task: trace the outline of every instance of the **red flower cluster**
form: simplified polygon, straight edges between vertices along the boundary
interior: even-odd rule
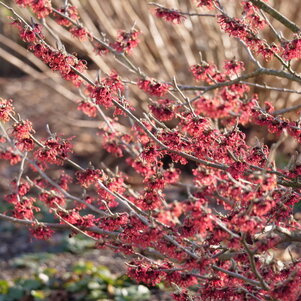
[[[91,185],[95,183],[99,180],[101,180],[103,179],[103,175],[101,171],[98,169],[86,169],[85,171],[81,172],[77,172],[76,176],[78,181],[83,187],[87,188]]]
[[[75,26],[73,27],[69,30],[72,35],[80,40],[80,41],[84,41],[90,38],[91,38],[91,34],[85,29],[86,28],[80,27]]]
[[[140,80],[138,83],[138,87],[148,93],[156,96],[161,97],[165,95],[169,89],[170,86],[168,84],[162,83],[157,82],[153,80]]]
[[[238,75],[240,72],[245,70],[244,63],[242,61],[230,60],[231,61],[226,61],[224,65],[224,69],[225,69],[227,75]]]
[[[110,75],[102,79],[100,83],[96,83],[95,87],[91,85],[86,86],[86,94],[88,94],[91,98],[95,99],[96,104],[104,106],[105,108],[109,108],[113,106],[113,100],[117,101],[117,97],[114,96],[118,94],[118,92],[123,90],[125,88],[124,87],[117,73],[113,71]]]
[[[109,49],[103,45],[99,43],[94,43],[94,52],[98,55],[104,55],[109,53]]]
[[[74,6],[68,5],[67,8],[58,9],[58,11],[74,21],[77,21],[79,18],[78,11],[76,7]],[[59,15],[54,13],[55,19],[58,24],[66,27],[70,27],[72,24],[68,19],[63,17]]]
[[[41,38],[45,38],[44,37],[42,33],[42,25],[38,24],[35,24],[30,27],[23,27],[20,21],[15,21],[11,24],[14,25],[18,28],[21,39],[25,42],[29,43],[33,43],[38,42]]]
[[[8,100],[1,98],[0,99],[0,120],[4,122],[8,122],[10,119],[9,115],[13,113],[14,109],[13,105],[12,104],[12,100]]]
[[[182,22],[187,18],[179,12],[175,10],[169,9],[162,7],[158,7],[160,8],[156,8],[155,13],[156,17],[163,19],[166,21],[177,24],[183,23]]]
[[[33,225],[33,226],[30,230],[30,231],[33,236],[34,237],[38,239],[42,239],[46,240],[50,238],[54,233],[54,231],[50,228],[42,225],[36,224],[38,225]]]
[[[297,122],[290,122],[284,118],[276,117],[258,108],[255,108],[252,110],[253,120],[256,124],[267,126],[268,129],[271,133],[280,134],[286,129],[290,135],[296,139],[297,141],[301,142],[301,126],[300,122],[296,121]]]
[[[30,151],[34,149],[34,142],[32,138],[31,139],[31,135],[33,132],[32,123],[27,120],[14,124],[12,134],[16,140],[16,146],[21,150],[23,150]]]
[[[250,2],[248,1],[242,1],[243,10],[243,14],[247,21],[249,26],[251,27],[254,32],[257,32],[263,29],[266,24],[266,22],[260,15],[257,8]]]
[[[16,3],[21,6],[29,6],[38,17],[39,18],[44,18],[52,12],[52,9],[51,0],[16,0]]]
[[[118,36],[116,42],[112,43],[110,46],[114,48],[116,51],[121,52],[129,53],[138,45],[139,41],[138,36],[139,38],[140,32],[137,30],[134,29],[129,32],[124,31],[120,31]]]
[[[121,213],[123,214],[118,214],[115,216],[108,217],[101,219],[99,223],[101,227],[102,228],[109,231],[117,230],[127,224],[129,220],[129,217],[127,213]]]
[[[155,102],[153,102],[150,106],[149,104],[149,108],[154,116],[159,120],[162,121],[168,121],[174,118],[175,114],[174,109],[174,101],[173,101],[169,99],[160,99]]]
[[[301,39],[297,38],[289,42],[285,42],[283,45],[283,51],[282,56],[287,60],[291,60],[297,58],[297,59],[301,58]]]
[[[277,46],[273,44],[269,45],[263,40],[257,37],[254,31],[247,25],[245,21],[237,18],[231,18],[225,15],[218,15],[218,22],[223,30],[231,36],[238,38],[245,42],[248,47],[253,50],[257,53],[262,54],[265,60],[270,60],[274,54],[280,52]]]
[[[54,164],[59,165],[63,164],[64,159],[68,158],[69,153],[73,153],[72,146],[70,142],[70,140],[73,138],[65,139],[57,137],[52,137],[43,142],[44,146],[35,151],[34,155],[36,160],[40,162]]]
[[[77,72],[83,73],[86,69],[86,61],[80,60],[73,56],[64,54],[63,52],[53,50],[49,48],[42,44],[37,44],[29,47],[29,49],[33,51],[33,53],[52,69],[54,71],[59,71],[62,77],[67,80],[72,81],[74,85],[79,86],[81,85],[82,81],[80,77]]]
[[[95,87],[96,88],[91,88],[92,92],[90,93],[90,97],[95,99],[95,102],[96,104],[104,106],[106,108],[113,106],[113,96],[110,88],[104,85],[103,86]]]
[[[100,133],[103,139],[103,146],[105,150],[109,153],[114,154],[118,157],[123,157],[123,150],[125,149],[125,145],[123,144],[127,144],[129,143],[131,139],[129,135],[125,135],[119,134],[118,136],[115,132],[111,133],[105,133],[107,132],[103,133]],[[120,142],[123,141],[123,143]]]
[[[29,138],[31,134],[32,131],[33,133],[32,123],[28,120],[27,120],[19,123],[17,123],[14,125],[12,134],[16,139],[21,140],[25,138]]]
[[[81,101],[77,108],[77,109],[81,111],[85,114],[90,117],[96,117],[97,112],[97,108],[92,103],[85,101]]]
[[[224,77],[221,74],[217,69],[217,67],[213,64],[209,64],[203,61],[202,62],[201,64],[193,65],[190,69],[194,77],[197,81],[201,80],[206,82],[210,84],[216,82],[216,81],[220,82],[224,81]]]
[[[208,9],[214,9],[215,5],[217,4],[215,0],[197,0],[198,3],[197,4],[198,7],[202,7],[203,6],[207,8]]]
[[[113,208],[114,207],[118,206],[118,202],[115,201],[116,197],[116,194],[122,195],[125,191],[124,183],[125,177],[126,179],[125,175],[118,175],[116,176],[111,178],[107,178],[102,181],[102,185],[101,186],[99,182],[95,185],[98,196],[103,200],[107,201],[108,202],[108,206]],[[103,185],[106,186],[107,189],[103,189]],[[106,207],[102,206],[100,206],[104,208]]]
[[[130,262],[128,270],[128,276],[140,282],[143,282],[150,285],[154,286],[162,281],[162,280],[166,275],[166,273],[159,270],[155,270],[150,263],[139,261],[133,261],[135,262]]]
[[[21,157],[13,152],[9,147],[6,151],[1,151],[0,153],[0,157],[1,159],[10,161],[10,164],[13,165],[14,165],[20,162],[21,161]]]

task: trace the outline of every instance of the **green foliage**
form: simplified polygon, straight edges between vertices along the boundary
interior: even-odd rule
[[[38,269],[39,266],[44,262],[51,259],[54,255],[49,253],[43,252],[41,252],[39,253],[25,254],[12,260],[12,265],[17,268],[27,268]]]
[[[94,266],[92,262],[80,262],[72,266],[70,271],[60,275],[56,269],[52,268],[45,268],[41,270],[37,267],[37,271],[32,278],[22,278],[16,279],[12,284],[4,280],[0,280],[0,301],[18,301],[25,297],[32,297],[27,300],[54,300],[55,292],[63,292],[66,296],[66,300],[91,301],[105,300],[128,301],[137,301],[150,300],[150,292],[148,288],[142,285],[138,285],[134,283],[125,275],[119,277],[113,276],[105,266]],[[28,265],[33,268],[32,262],[38,262],[45,254],[43,253],[38,255],[23,256],[16,261],[19,266],[29,266],[24,263],[27,261],[32,263]]]

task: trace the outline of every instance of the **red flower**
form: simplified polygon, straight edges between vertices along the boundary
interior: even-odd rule
[[[86,188],[95,183],[99,180],[101,180],[103,176],[102,172],[98,169],[88,169],[82,172],[77,172],[76,177],[77,175],[77,179],[82,186]]]
[[[98,55],[104,55],[109,53],[109,49],[103,45],[99,43],[94,43],[94,52]]]
[[[110,75],[109,75],[103,79],[102,79],[101,83],[106,86],[108,86],[111,90],[115,92],[122,91],[124,90],[124,86],[119,76],[116,71],[112,71]]]
[[[58,206],[56,205],[64,206],[66,203],[65,199],[61,197],[57,196],[54,196],[50,194],[46,193],[41,193],[39,197],[42,202],[46,204],[50,207],[52,207],[56,208]]]
[[[295,58],[301,58],[301,39],[297,38],[289,42],[285,42],[283,46],[283,52],[282,56],[287,60],[291,60]]]
[[[13,215],[15,218],[22,219],[33,220],[34,218],[34,211],[36,212],[40,211],[40,208],[33,205],[33,202],[36,200],[32,198],[21,198],[23,199],[20,202],[16,202],[14,205]]]
[[[114,132],[112,133],[104,133],[101,135],[103,139],[103,148],[109,153],[115,154],[118,157],[123,157],[123,149],[124,149],[122,141],[123,140],[121,136],[116,135],[116,133]]]
[[[128,276],[138,281],[139,282],[143,282],[150,285],[154,286],[162,281],[162,278],[164,278],[166,274],[166,272],[158,271],[156,266],[153,267],[150,263],[142,261],[137,260],[135,261],[130,263],[128,269]]]
[[[65,190],[68,190],[68,183],[69,185],[72,181],[73,180],[72,177],[67,174],[63,171],[61,175],[60,176],[58,185]]]
[[[147,189],[143,195],[140,199],[136,201],[137,205],[142,209],[147,210],[152,210],[160,207],[162,204],[163,199],[163,195],[161,191],[159,190],[157,190]]]
[[[168,9],[163,7],[159,7],[161,8],[156,8],[155,13],[155,15],[159,18],[161,18],[169,22],[177,24],[181,23],[186,17],[184,16],[179,12],[175,10]]]
[[[38,161],[48,163],[59,165],[61,165],[62,164],[64,159],[73,151],[72,148],[70,141],[73,138],[66,139],[62,139],[58,137],[54,137],[47,139],[44,143],[45,147],[41,148],[38,149],[34,154],[35,157]]]
[[[194,117],[190,114],[191,115],[186,116],[186,118],[182,120],[181,125],[182,130],[186,132],[193,137],[201,137],[205,130],[208,130],[210,127],[210,123],[208,119],[201,117]]]
[[[52,12],[52,9],[51,0],[30,0],[32,1],[24,0],[26,1],[21,1],[23,2],[22,5],[27,5],[31,7],[33,11],[37,16],[39,18],[44,18]],[[18,1],[21,2],[20,0]]]
[[[156,96],[158,96],[160,97],[166,94],[169,88],[169,85],[164,83],[159,83],[153,80],[140,80],[138,83],[138,87],[146,92]]]
[[[174,118],[175,115],[174,110],[174,101],[167,99],[160,99],[155,102],[152,103],[149,107],[152,113],[158,120],[163,121],[168,121]]]
[[[105,218],[100,220],[100,227],[106,230],[111,231],[117,230],[127,224],[129,220],[129,215],[126,213],[122,213],[115,216]]]
[[[101,199],[103,199],[107,201],[109,201],[108,206],[111,207],[115,207],[119,204],[115,200],[116,197],[112,194],[116,193],[121,195],[123,194],[125,190],[124,183],[124,179],[121,175],[116,177],[108,179],[105,179],[103,184],[105,185],[110,192],[109,192],[103,188],[102,189],[102,185],[96,184],[97,193]]]
[[[12,100],[8,100],[1,98],[0,99],[0,121],[6,122],[10,120],[9,114],[13,114],[14,110],[14,107],[12,105]]]
[[[30,138],[31,132],[33,132],[32,123],[28,120],[17,123],[17,124],[14,125],[12,134],[16,139],[21,140],[28,138]]]
[[[198,4],[196,5],[199,7],[204,6],[209,9],[214,9],[215,0],[197,0]]]
[[[232,18],[229,17],[225,15],[219,15],[218,18],[218,22],[223,30],[230,34],[230,35],[238,38],[242,38],[242,39],[246,37],[248,33],[246,26],[240,19]]]
[[[238,75],[241,71],[245,70],[244,65],[245,64],[241,61],[231,60],[225,62],[224,69],[226,70],[226,74],[231,75]]]
[[[37,224],[39,225],[33,225],[33,228],[30,229],[31,234],[36,238],[38,239],[42,239],[46,240],[50,238],[54,233],[54,231],[48,227],[41,225]]]
[[[215,65],[213,64],[209,64],[205,62],[203,62],[200,64],[192,65],[190,69],[194,77],[197,81],[200,80],[204,81],[208,83],[214,83],[215,79],[217,81],[224,81],[224,79],[223,77],[217,69]]]
[[[98,86],[100,87],[95,87],[92,91],[90,95],[93,98],[95,98],[95,103],[101,105],[102,105],[106,108],[113,106],[113,99],[112,92],[110,88],[106,86]]]
[[[76,26],[75,26],[70,29],[70,33],[75,37],[79,39],[80,41],[84,41],[88,39],[89,38],[91,38],[91,33],[89,33],[86,29]]]
[[[21,161],[21,157],[20,156],[15,154],[9,149],[7,151],[1,152],[0,153],[0,159],[9,160],[11,165],[14,165],[20,162]]]
[[[90,117],[96,117],[97,109],[94,105],[89,102],[85,101],[80,101],[82,102],[78,105],[77,109],[81,111],[85,114]]]
[[[62,13],[74,21],[77,21],[79,18],[78,11],[76,7],[74,6],[68,5],[67,8],[58,9],[58,11]],[[72,25],[72,24],[70,21],[63,17],[54,13],[56,22],[61,25],[64,26],[68,27]]]
[[[229,173],[236,179],[241,178],[243,175],[248,166],[245,162],[236,162],[232,164],[228,170]]]
[[[174,283],[184,288],[195,285],[198,283],[197,278],[191,275],[179,272],[175,272],[171,273],[168,273],[166,279],[168,281],[172,283]]]
[[[34,149],[35,145],[34,141],[30,138],[26,138],[19,140],[16,144],[16,146],[22,151],[30,151]]]
[[[129,32],[124,31],[120,31],[118,36],[116,42],[112,43],[110,46],[114,48],[115,50],[119,52],[123,52],[127,53],[131,52],[133,48],[137,47],[137,46],[139,42],[138,37],[140,34],[141,33],[137,30],[134,29]]]
[[[20,36],[22,40],[28,43],[30,43],[37,42],[39,39],[44,37],[42,33],[42,25],[38,24],[34,24],[32,27],[32,29],[26,28],[20,28]]]

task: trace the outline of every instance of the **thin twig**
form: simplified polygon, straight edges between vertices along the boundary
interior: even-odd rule
[[[181,15],[193,16],[204,17],[216,17],[216,14],[201,13],[189,12],[184,12],[177,10],[173,9],[169,9],[165,7],[164,6],[154,2],[150,2],[147,4],[155,6],[159,8],[167,10],[171,12],[176,12],[180,14]]]
[[[282,14],[276,10],[268,4],[267,3],[260,0],[251,0],[249,1],[253,3],[252,4],[265,12],[277,20],[293,32],[296,33],[300,32],[300,28],[293,22],[291,21]]]

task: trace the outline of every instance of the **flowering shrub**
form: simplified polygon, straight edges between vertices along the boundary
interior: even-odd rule
[[[257,124],[282,137],[288,135],[301,143],[301,120],[287,120],[267,101],[263,107],[258,96],[250,92],[251,85],[280,92],[301,93],[295,90],[257,84],[245,81],[260,75],[269,75],[300,83],[301,77],[294,71],[292,61],[300,58],[299,27],[270,6],[268,2],[259,0],[239,1],[241,8],[240,16],[231,16],[220,0],[192,1],[195,9],[209,10],[209,13],[191,13],[153,3],[156,7],[154,15],[178,27],[191,17],[214,18],[223,33],[233,39],[237,39],[253,64],[251,72],[247,69],[243,61],[236,58],[228,58],[219,69],[217,64],[203,60],[186,68],[198,84],[194,86],[178,84],[176,78],[165,82],[148,74],[130,60],[143,35],[135,27],[129,31],[121,29],[116,40],[109,40],[105,35],[98,37],[83,26],[77,8],[65,1],[61,8],[51,1],[16,0],[23,10],[30,8],[40,21],[26,20],[8,5],[0,3],[14,14],[12,23],[31,52],[51,69],[79,89],[81,100],[76,108],[91,118],[102,118],[103,124],[99,133],[103,143],[103,148],[127,164],[126,168],[113,171],[94,162],[90,165],[77,162],[73,153],[72,137],[63,137],[49,131],[49,137],[39,138],[30,121],[23,119],[21,113],[15,111],[12,100],[0,98],[1,142],[0,158],[20,167],[19,171],[12,183],[12,192],[4,197],[14,207],[13,211],[0,213],[0,218],[12,222],[27,225],[35,238],[50,239],[56,229],[68,228],[74,235],[80,233],[95,241],[95,248],[109,248],[129,256],[128,275],[137,281],[152,285],[164,282],[174,288],[174,300],[300,300],[301,264],[293,255],[287,264],[277,265],[270,252],[281,243],[301,241],[300,225],[292,216],[294,206],[301,201],[301,164],[297,159],[287,168],[278,168],[274,161],[274,154],[282,140],[272,148],[260,142],[248,143],[242,126]],[[47,39],[53,34],[45,22],[48,18],[54,20],[81,43],[90,42],[95,48],[95,55],[113,55],[128,71],[130,80],[114,71],[96,79],[90,77],[88,63],[63,47],[58,36],[56,46]],[[134,109],[128,91],[132,85],[152,99],[143,113]],[[270,24],[268,17],[273,18],[295,34],[289,41]],[[38,203],[43,204],[56,219],[57,223],[48,223],[39,213]],[[129,168],[140,177],[138,188],[131,186],[127,176]],[[283,69],[268,68],[263,65],[275,59]],[[264,31],[273,31],[276,41],[266,41]],[[301,107],[297,105],[284,110],[288,113]],[[49,172],[55,169],[58,178],[50,177]],[[72,189],[72,184],[80,186],[81,191]]]

